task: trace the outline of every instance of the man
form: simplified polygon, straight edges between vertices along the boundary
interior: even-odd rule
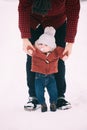
[[[19,27],[23,41],[23,49],[27,55],[26,72],[27,70],[27,84],[29,88],[29,100],[25,106],[24,107],[24,108],[29,109],[36,109],[38,106],[38,101],[36,97],[35,90],[34,82],[35,80],[35,73],[31,72],[31,53],[27,49],[28,46],[32,47],[34,50],[34,47],[33,46],[35,42],[44,31],[44,28],[47,26],[53,26],[56,30],[56,32],[55,37],[57,46],[59,46],[65,48],[63,54],[65,55],[65,54],[67,55],[62,58],[65,59],[67,59],[71,53],[73,44],[74,43],[77,30],[78,18],[79,18],[80,4],[79,0],[19,0],[19,4],[18,8],[19,12]],[[60,59],[58,63],[58,70],[59,70],[57,74],[55,74],[55,77],[57,85],[58,92],[57,107],[59,109],[67,109],[71,107],[71,104],[67,101],[65,99],[66,86],[65,75],[65,66],[64,61]]]

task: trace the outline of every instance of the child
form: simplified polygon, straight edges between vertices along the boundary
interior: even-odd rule
[[[41,105],[41,110],[42,112],[46,112],[47,110],[47,106],[45,101],[44,92],[45,87],[46,87],[50,97],[50,110],[52,111],[56,111],[56,106],[58,95],[56,84],[56,79],[55,81],[54,73],[57,73],[58,71],[58,59],[61,58],[62,58],[62,53],[64,50],[64,48],[60,47],[56,47],[55,38],[54,39],[55,33],[55,29],[52,27],[46,27],[44,31],[44,35],[43,33],[35,43],[35,47],[36,49],[31,52],[32,57],[32,61],[31,70],[32,72],[36,72],[35,77],[35,86],[36,96],[38,100]],[[31,49],[32,48],[28,47],[28,51],[31,51]]]

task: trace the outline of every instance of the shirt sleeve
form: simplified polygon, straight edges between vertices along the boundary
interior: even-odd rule
[[[80,1],[78,0],[66,0],[66,10],[67,20],[66,35],[65,41],[68,42],[69,42],[73,43],[75,39],[75,36],[77,32],[77,27],[79,15],[80,7]]]
[[[31,0],[19,0],[18,11],[18,18],[19,28],[21,33],[21,37],[24,38],[30,38],[31,37],[30,32],[30,19],[31,5]]]
[[[59,46],[58,47],[57,46],[51,54],[49,54],[49,56],[47,58],[48,61],[51,62],[58,59],[63,57],[63,54],[64,48],[63,48]]]

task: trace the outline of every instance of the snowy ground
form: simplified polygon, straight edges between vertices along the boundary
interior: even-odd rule
[[[22,41],[20,37],[20,33],[18,27],[18,14],[17,12],[18,0],[0,0],[0,130],[33,130],[37,129],[38,130],[48,130],[46,129],[53,130],[87,130],[87,57],[86,59],[87,51],[87,2],[81,2],[80,20],[79,21],[78,32],[76,38],[76,42],[73,47],[73,51],[70,57],[66,62],[67,68],[66,75],[67,83],[67,87],[66,98],[71,102],[72,106],[73,107],[69,110],[65,110],[65,111],[58,110],[54,113],[49,111],[45,113],[41,113],[40,110],[39,110],[32,112],[24,111],[23,106],[27,100],[27,96],[26,75],[25,68],[26,56],[24,52],[22,50]],[[48,103],[48,96],[46,92],[46,97]]]

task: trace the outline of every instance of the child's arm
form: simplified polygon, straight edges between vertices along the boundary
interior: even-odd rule
[[[53,49],[55,50],[51,53],[49,55],[47,58],[49,61],[50,62],[54,61],[55,60],[60,58],[61,59],[62,59],[64,55],[63,54],[64,48],[58,46],[58,47],[55,48],[57,49]]]
[[[40,59],[45,61],[46,59],[46,55],[39,50],[35,47],[34,46],[34,50],[32,47],[28,46],[27,48],[27,52],[28,50],[30,54],[31,52],[31,56],[38,57]]]

